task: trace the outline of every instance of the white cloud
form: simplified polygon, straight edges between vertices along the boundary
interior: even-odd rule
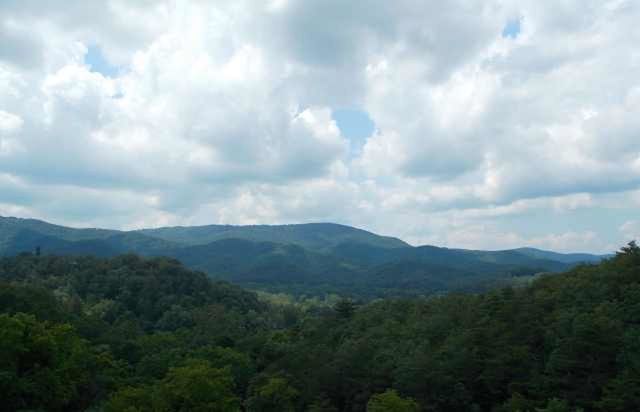
[[[532,214],[577,215],[586,210],[606,221],[609,207],[600,195],[615,192],[630,203],[640,183],[640,86],[637,76],[640,7],[633,2],[570,1],[554,4],[497,0],[476,4],[460,1],[431,5],[412,0],[392,2],[276,1],[260,4],[251,1],[193,2],[173,1],[43,2],[5,1],[0,6],[0,52],[0,174],[15,181],[0,180],[2,188],[14,187],[0,195],[0,214],[28,213],[59,221],[123,227],[185,223],[265,223],[334,220],[405,237],[413,241],[495,248],[520,242],[563,249],[600,249],[599,236],[619,241],[615,223],[605,234],[603,226],[537,233],[534,226],[507,230],[504,218],[525,219]],[[359,107],[369,115],[377,127],[358,156],[349,158],[347,141],[331,118],[332,108]],[[98,45],[110,64],[123,68],[116,79],[92,72],[84,60],[88,47]],[[521,19],[521,32],[514,38],[502,38],[503,27],[516,16]],[[73,199],[77,211],[65,212],[65,199]]]
[[[627,221],[619,227],[619,230],[622,235],[627,241],[636,240],[640,240],[640,221],[634,220]]]
[[[21,129],[24,122],[20,116],[4,111],[0,111],[0,131],[3,135],[7,135],[12,134],[17,132]]]

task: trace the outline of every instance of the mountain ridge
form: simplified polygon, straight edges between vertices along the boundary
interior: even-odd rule
[[[66,233],[83,234],[83,236],[76,236],[66,240],[93,239],[100,237],[106,238],[118,234],[128,234],[139,233],[158,238],[164,238],[159,233],[175,230],[185,230],[183,231],[214,229],[237,230],[257,228],[269,228],[274,229],[300,227],[313,227],[326,226],[342,228],[363,233],[387,240],[396,247],[408,247],[412,248],[431,247],[448,250],[457,250],[471,252],[497,253],[506,252],[517,252],[530,255],[537,254],[550,254],[561,256],[570,257],[572,262],[583,258],[595,258],[600,259],[612,256],[612,254],[602,254],[583,252],[568,252],[564,253],[550,250],[527,246],[509,249],[489,250],[479,250],[430,245],[412,245],[397,237],[378,234],[367,230],[343,224],[328,222],[316,222],[285,224],[234,225],[228,224],[215,224],[190,226],[186,225],[166,226],[126,230],[91,227],[84,227],[80,228],[61,225],[34,218],[23,218],[0,215],[0,236],[7,222],[16,222],[43,225],[41,226],[58,229]],[[235,236],[229,236],[224,238],[243,238]],[[202,244],[210,242],[194,243],[195,244]]]
[[[260,241],[273,241],[279,243],[291,243],[314,249],[326,249],[345,239],[356,239],[363,243],[389,248],[398,247],[411,247],[407,243],[395,237],[383,236],[362,229],[340,224],[325,222],[276,225],[220,225],[186,226],[163,227],[152,229],[139,229],[137,232],[167,240],[193,244],[205,244],[215,240],[227,238],[237,238]]]
[[[336,293],[368,297],[416,295],[446,292],[453,290],[481,290],[487,285],[508,281],[512,278],[533,275],[542,272],[561,272],[581,263],[598,263],[602,256],[583,254],[565,254],[528,248],[494,251],[484,251],[444,248],[430,245],[412,246],[399,239],[380,235],[350,226],[328,223],[313,223],[294,225],[254,225],[246,226],[218,225],[170,227],[124,231],[94,228],[75,229],[38,220],[0,217],[0,257],[38,250],[43,254],[113,256],[130,253],[146,256],[166,256],[180,260],[190,268],[203,271],[211,277],[254,288],[278,292],[289,292],[299,295],[318,295]]]

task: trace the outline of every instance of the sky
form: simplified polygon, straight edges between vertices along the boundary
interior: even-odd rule
[[[529,246],[560,251],[611,252],[640,234],[640,2],[634,0],[482,1],[367,0],[167,1],[1,0],[0,5],[0,215],[38,218],[75,227],[140,228],[172,225],[337,222],[401,238],[413,244],[480,249],[500,249]]]

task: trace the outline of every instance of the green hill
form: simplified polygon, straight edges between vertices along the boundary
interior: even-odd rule
[[[564,254],[542,250],[534,248],[519,248],[514,250],[514,251],[527,256],[539,259],[555,260],[556,261],[568,263],[597,263],[604,257],[585,253],[572,253]],[[612,255],[608,255],[605,257],[609,257]]]
[[[355,296],[368,299],[389,296],[423,295],[458,290],[477,291],[510,282],[512,278],[566,270],[581,261],[598,261],[601,257],[593,255],[567,255],[530,249],[520,249],[501,251],[484,251],[442,248],[433,246],[411,246],[397,239],[378,235],[351,227],[327,223],[271,226],[213,226],[179,227],[122,231],[95,229],[74,229],[30,219],[0,218],[0,256],[11,256],[24,252],[39,252],[48,255],[91,255],[107,257],[130,253],[146,256],[165,256],[178,259],[191,268],[203,271],[212,277],[248,287],[275,292],[285,292],[297,295],[323,295],[330,293]]]
[[[640,248],[632,242],[612,258],[597,264],[582,264],[565,273],[538,277],[530,286],[501,288],[478,294],[450,293],[439,297],[379,300],[366,304],[344,298],[331,307],[302,304],[266,304],[254,294],[224,282],[214,282],[203,273],[190,271],[173,258],[144,259],[131,254],[107,259],[88,256],[38,256],[27,254],[0,259],[0,385],[3,400],[0,410],[119,411],[219,410],[224,411],[363,411],[367,410],[527,412],[554,411],[626,412],[640,410]],[[278,244],[221,240],[218,251],[233,260],[236,250],[249,247],[256,254],[283,253]],[[289,245],[290,252],[306,263],[302,247]],[[428,266],[427,270],[446,270]]]
[[[244,226],[216,225],[185,227],[169,227],[154,229],[145,229],[138,231],[146,235],[174,242],[192,245],[205,244],[224,239],[240,239],[261,242],[271,242],[297,245],[315,251],[327,251],[339,244],[346,242],[353,242],[381,248],[389,248],[408,247],[408,244],[396,238],[377,235],[367,231],[343,225],[328,223],[308,223],[310,224],[282,225],[256,225]]]

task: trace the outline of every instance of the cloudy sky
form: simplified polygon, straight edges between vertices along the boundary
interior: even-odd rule
[[[363,0],[169,1],[1,0],[0,5],[0,215],[40,218],[65,225],[122,228],[219,223],[242,224],[332,221],[352,225],[420,244],[492,249],[529,245],[562,251],[612,251],[640,233],[640,2],[634,0],[478,1]]]

